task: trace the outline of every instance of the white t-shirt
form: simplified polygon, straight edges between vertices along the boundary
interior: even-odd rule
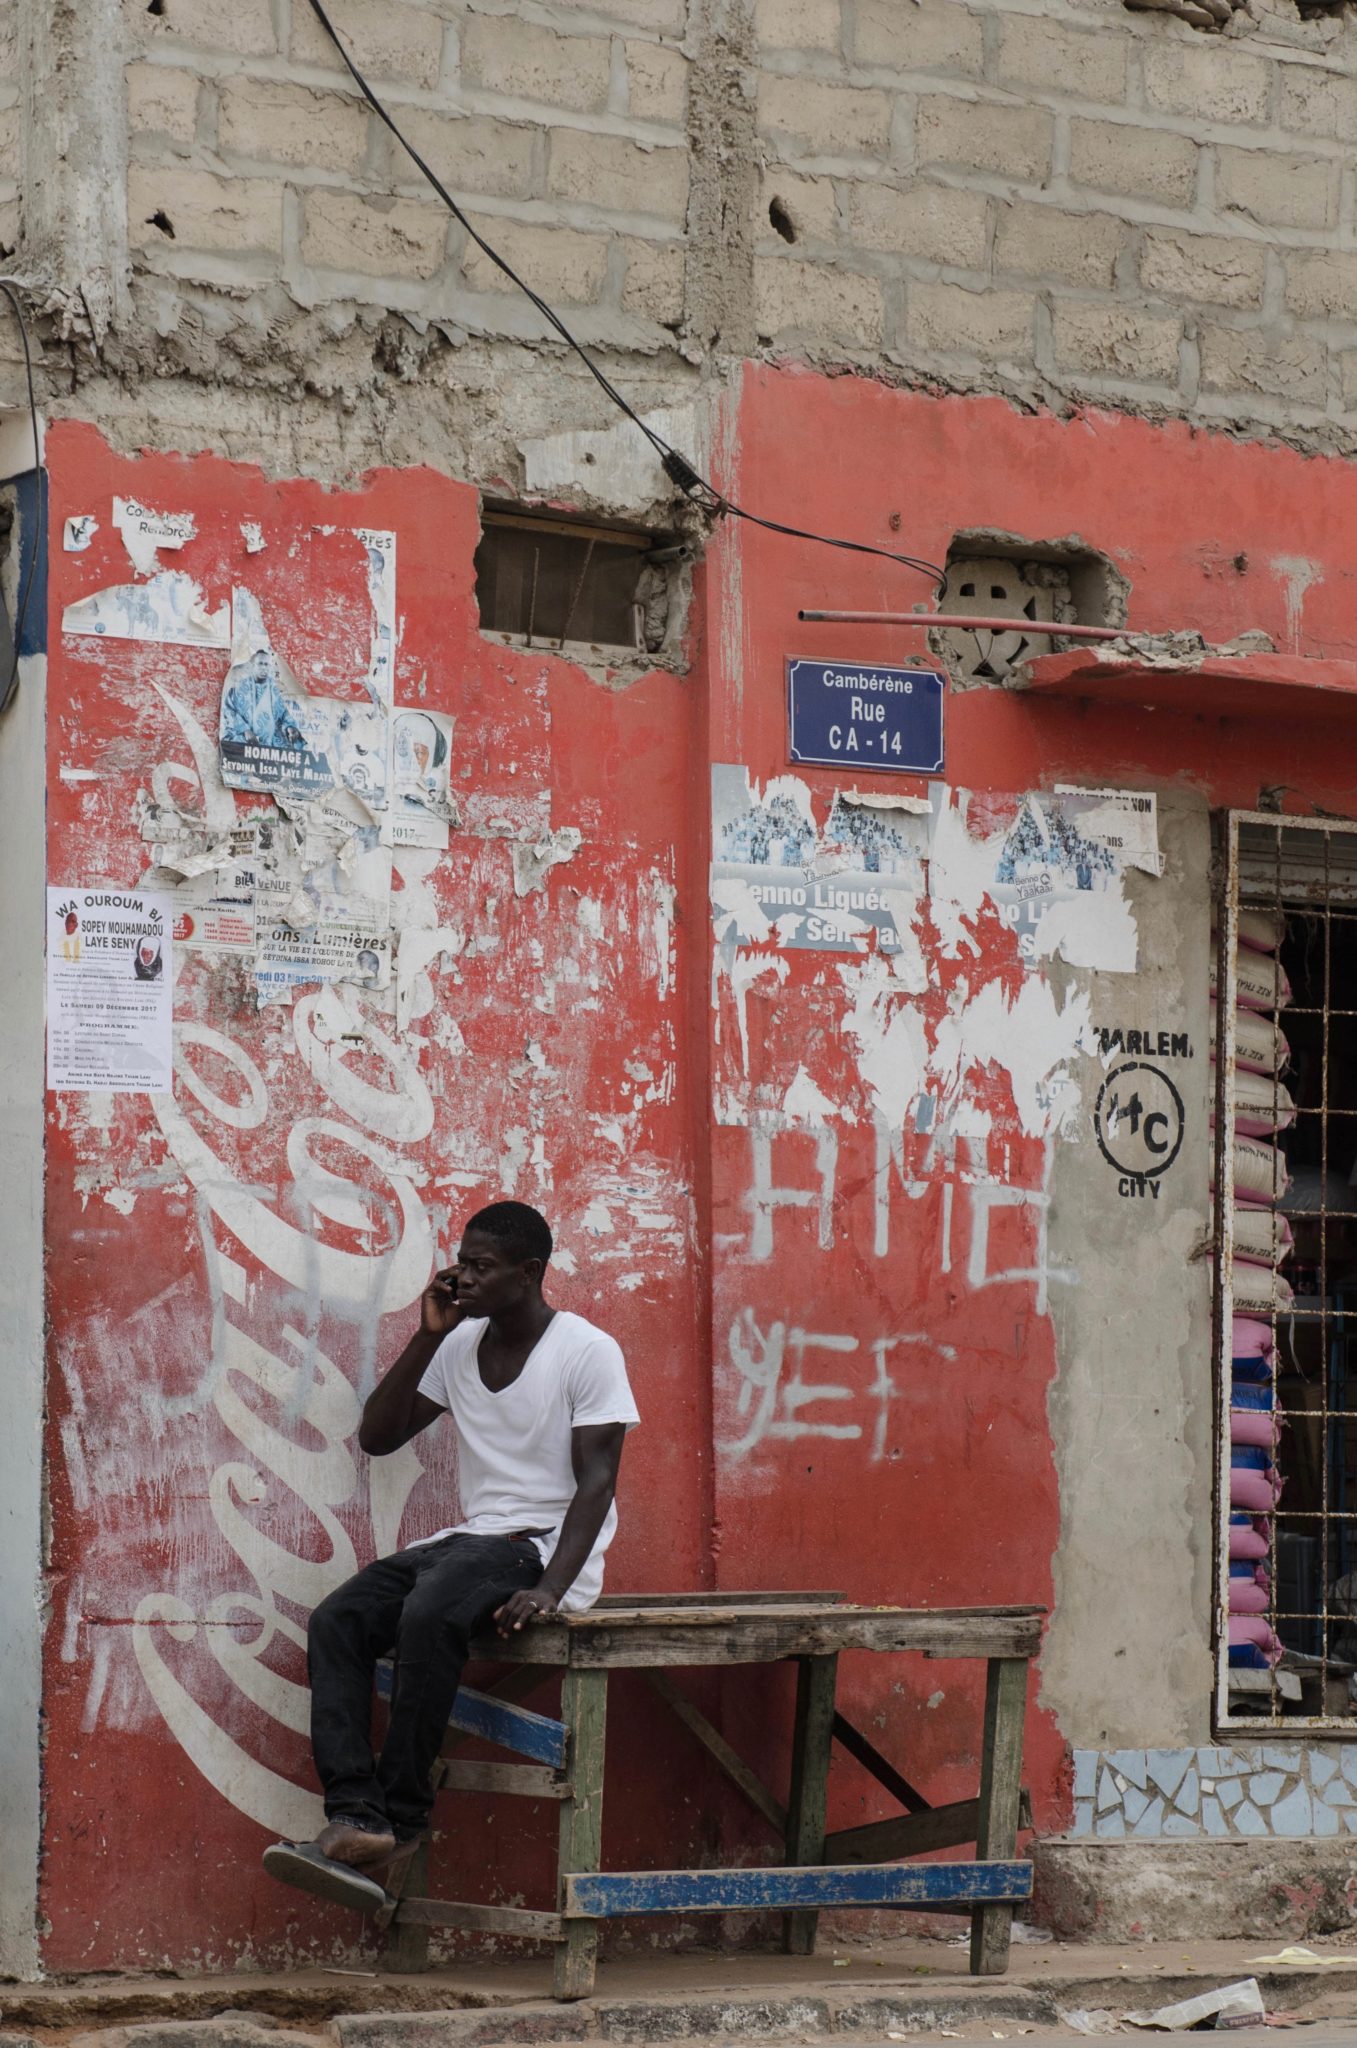
[[[488,1319],[465,1319],[441,1342],[421,1380],[418,1391],[451,1413],[457,1435],[459,1490],[464,1521],[423,1541],[434,1541],[451,1533],[508,1534],[529,1528],[549,1531],[535,1541],[545,1564],[550,1558],[576,1485],[571,1458],[571,1432],[575,1427],[639,1421],[620,1348],[613,1338],[572,1312],[558,1310],[513,1383],[494,1393],[481,1380],[477,1353]],[[592,1552],[560,1603],[562,1611],[579,1612],[592,1607],[603,1587],[603,1558],[618,1525],[615,1502],[610,1507]]]

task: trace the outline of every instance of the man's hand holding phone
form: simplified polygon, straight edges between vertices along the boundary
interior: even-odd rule
[[[421,1304],[422,1326],[427,1335],[441,1337],[448,1335],[461,1319],[463,1312],[458,1300],[458,1269],[455,1265],[437,1273],[423,1294]]]

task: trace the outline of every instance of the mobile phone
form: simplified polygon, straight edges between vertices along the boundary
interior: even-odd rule
[[[436,1275],[436,1280],[440,1284],[448,1287],[455,1300],[458,1290],[458,1270],[455,1266],[440,1272]]]

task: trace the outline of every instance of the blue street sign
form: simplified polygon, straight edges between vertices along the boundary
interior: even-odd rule
[[[862,663],[793,659],[788,661],[789,749],[792,762],[927,774],[941,771],[944,759],[943,732],[944,677],[937,670],[923,667],[895,668]]]

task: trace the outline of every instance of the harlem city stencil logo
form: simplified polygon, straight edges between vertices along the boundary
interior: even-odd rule
[[[1095,1106],[1094,1123],[1098,1144],[1105,1159],[1119,1174],[1139,1180],[1152,1180],[1164,1173],[1175,1161],[1182,1143],[1185,1121],[1184,1103],[1175,1085],[1160,1068],[1140,1060],[1119,1064],[1105,1079]]]

